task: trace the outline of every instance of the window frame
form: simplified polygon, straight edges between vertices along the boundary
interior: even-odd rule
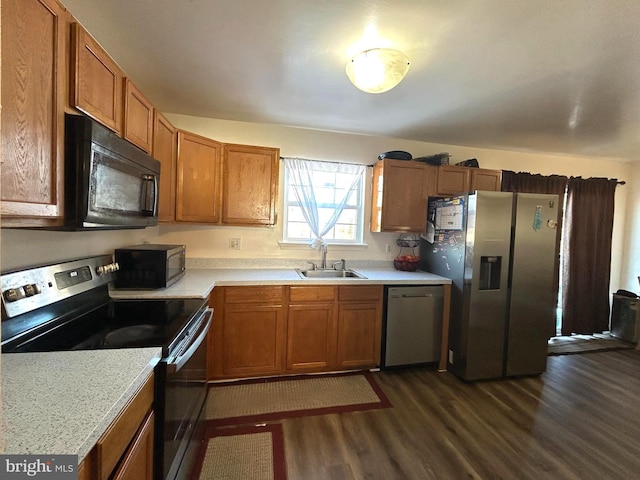
[[[365,168],[362,172],[360,179],[357,183],[355,189],[355,206],[346,205],[343,211],[352,210],[356,211],[356,223],[354,224],[356,231],[353,240],[347,239],[336,239],[324,238],[326,244],[352,246],[364,246],[365,217],[365,203],[366,187],[367,169]],[[284,172],[283,187],[283,211],[282,218],[283,222],[282,239],[281,244],[308,244],[314,239],[310,237],[308,238],[293,237],[289,236],[289,207],[293,205],[299,206],[299,202],[295,198],[292,202],[289,196],[290,190],[290,185],[289,181],[290,175],[289,169],[285,163],[283,168]],[[314,161],[329,164],[338,162],[331,162],[314,160]],[[340,223],[336,223],[335,227]]]

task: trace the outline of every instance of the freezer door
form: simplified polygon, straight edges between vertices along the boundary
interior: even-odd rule
[[[470,298],[466,314],[467,320],[463,325],[462,352],[467,358],[459,358],[465,366],[461,376],[467,380],[496,378],[503,376],[507,309],[513,199],[513,194],[506,192],[479,192],[469,196],[466,254],[465,294]]]
[[[558,195],[517,193],[516,197],[513,250],[512,257],[511,298],[508,328],[508,340],[506,356],[506,376],[538,374],[544,372],[546,368],[549,327],[555,320],[556,305],[557,301],[553,293],[556,232],[558,209]]]

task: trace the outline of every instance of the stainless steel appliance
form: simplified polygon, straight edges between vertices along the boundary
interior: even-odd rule
[[[444,290],[442,286],[394,286],[385,288],[385,318],[383,324],[382,368],[438,362],[440,357],[442,332],[442,322]]]
[[[557,195],[548,195],[480,191],[470,194],[443,199],[430,199],[427,221],[428,227],[421,243],[421,269],[453,279],[449,336],[448,369],[464,380],[474,380],[543,373],[546,369],[548,337],[555,322],[556,301],[553,288],[558,199]]]
[[[168,287],[184,276],[186,261],[186,245],[141,244],[130,247],[115,249],[115,260],[119,267],[114,286],[118,288],[129,289],[156,289]]]
[[[155,429],[154,478],[162,480],[180,478],[190,473],[192,458],[185,453],[199,443],[203,425],[198,418],[206,397],[206,337],[211,324],[212,312],[205,299],[138,300],[117,301],[109,298],[108,283],[114,280],[117,266],[109,254],[2,274],[2,353],[48,351],[82,350],[157,346],[161,348],[162,358],[155,369],[155,391],[154,406],[156,417]]]
[[[160,170],[160,163],[134,145],[98,123],[86,116],[65,114],[65,220],[63,228],[67,230],[141,228],[157,224],[158,189]]]
[[[640,299],[624,295],[613,294],[613,302],[610,323],[610,334],[613,336],[629,342],[637,343],[640,339]]]

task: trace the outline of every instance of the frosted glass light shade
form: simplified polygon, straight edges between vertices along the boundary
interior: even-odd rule
[[[403,53],[397,50],[384,48],[377,48],[364,51],[354,56],[346,65],[346,74],[354,85],[361,90],[370,93],[381,93],[389,90],[398,85],[405,76],[409,69],[410,64],[407,56]]]

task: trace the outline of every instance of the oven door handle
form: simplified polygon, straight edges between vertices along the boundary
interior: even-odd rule
[[[207,316],[206,325],[200,334],[192,343],[189,347],[172,361],[168,361],[166,366],[168,375],[174,373],[180,370],[193,355],[195,352],[205,340],[212,322],[213,309],[209,308],[206,311],[205,316]]]

